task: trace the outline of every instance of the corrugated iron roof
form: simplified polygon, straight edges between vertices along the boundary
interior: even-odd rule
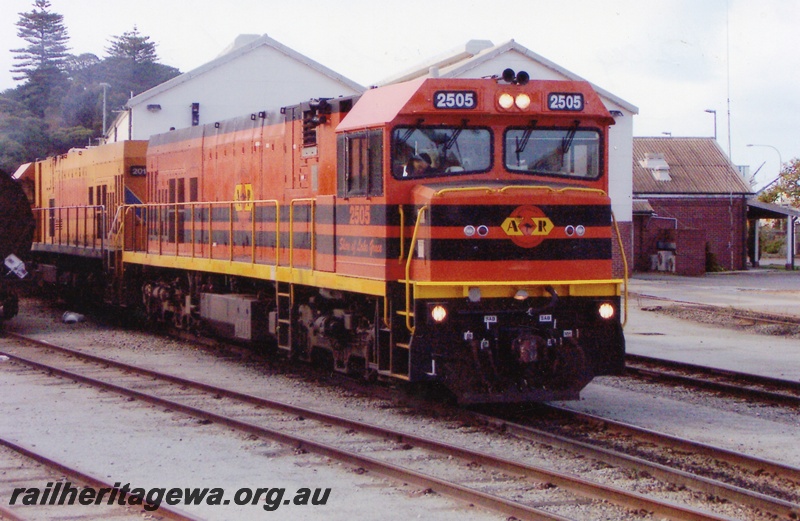
[[[746,194],[753,191],[713,138],[653,137],[633,137],[633,193],[637,195],[646,194]],[[668,166],[668,176],[664,176],[662,172],[650,172],[646,158],[661,153]]]
[[[632,199],[632,213],[635,215],[650,215],[655,214],[655,211],[651,205],[647,200],[641,199]]]

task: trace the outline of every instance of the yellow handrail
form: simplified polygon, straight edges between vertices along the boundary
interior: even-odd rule
[[[526,189],[535,190],[544,190],[550,192],[556,192],[555,188],[545,185],[509,185],[502,188],[496,190],[501,193],[505,193],[512,190],[528,190]]]
[[[612,221],[616,234],[623,264],[624,274],[623,272],[624,290],[623,296],[624,318],[621,325],[624,328],[627,322],[628,316],[628,267],[626,255],[624,248],[624,246],[616,219],[613,210],[611,211]]]
[[[565,187],[557,190],[558,193],[562,193],[571,191],[589,193],[593,193],[605,196],[608,194],[603,190],[594,188],[578,187]]]
[[[410,333],[414,334],[415,326],[411,325],[410,316],[411,318],[410,287],[410,266],[417,239],[419,229],[424,213],[428,210],[428,206],[426,205],[418,209],[417,217],[406,262],[405,271],[405,310],[406,326]]]
[[[400,252],[399,256],[398,263],[402,263],[403,261],[405,245],[404,244],[405,219],[404,209],[402,205],[398,205],[398,207],[400,218]]]
[[[435,192],[433,196],[438,197],[450,193],[458,193],[480,191],[487,194],[504,193],[514,190],[542,190],[553,193],[563,193],[571,191],[590,193],[595,193],[601,195],[608,195],[605,191],[596,188],[578,187],[574,187],[570,186],[558,189],[545,185],[507,185],[500,188],[496,188],[484,186],[480,186],[453,188],[447,188],[441,189]]]
[[[233,238],[234,224],[233,214],[237,205],[241,204],[241,201],[206,201],[204,202],[163,203],[131,204],[121,206],[125,211],[141,209],[146,212],[150,209],[156,209],[157,213],[156,222],[160,222],[165,218],[161,214],[163,209],[170,209],[175,211],[174,221],[176,237],[176,256],[179,255],[178,244],[182,242],[182,238],[178,236],[179,211],[189,210],[191,225],[191,257],[195,259],[197,250],[196,245],[201,241],[197,241],[197,225],[195,207],[202,207],[208,211],[208,231],[207,244],[209,257],[214,244],[213,237],[213,208],[227,206],[229,213],[228,231],[230,239],[228,251],[228,260],[233,260],[233,252],[234,242]],[[256,262],[256,233],[257,229],[256,216],[257,207],[269,205],[275,205],[275,266],[280,265],[280,202],[274,199],[269,200],[255,200],[246,202],[250,206],[251,228],[251,264]],[[158,237],[158,247],[159,255],[164,255],[163,236],[159,230]],[[149,222],[150,213],[145,213],[145,222]]]
[[[468,192],[471,191],[483,191],[488,194],[495,193],[496,189],[490,187],[478,186],[472,187],[448,188],[441,189],[435,192],[434,196],[440,196],[446,193]]]

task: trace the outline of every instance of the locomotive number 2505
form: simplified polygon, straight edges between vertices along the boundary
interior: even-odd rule
[[[474,109],[477,105],[477,94],[473,91],[437,91],[434,95],[434,107],[437,109]]]
[[[349,224],[354,225],[369,225],[371,222],[370,206],[366,205],[350,205],[349,208]]]
[[[584,108],[584,101],[583,94],[579,93],[550,93],[548,96],[548,110],[569,111],[582,111]]]

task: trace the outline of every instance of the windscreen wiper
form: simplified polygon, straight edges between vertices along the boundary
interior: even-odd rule
[[[578,129],[579,120],[575,120],[572,127],[568,130],[566,134],[562,139],[561,147],[562,155],[566,155],[570,148],[576,133]]]
[[[529,128],[525,129],[522,136],[520,138],[519,136],[515,137],[515,152],[517,163],[517,165],[520,165],[520,156],[527,146],[533,131],[535,128],[538,120],[532,120]]]

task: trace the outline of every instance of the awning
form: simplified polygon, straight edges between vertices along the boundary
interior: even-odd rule
[[[633,199],[632,204],[632,211],[633,215],[652,215],[656,213],[648,200],[642,199]]]
[[[18,168],[12,176],[13,179],[18,180],[27,174],[29,170],[32,170],[33,163],[25,163]]]
[[[788,217],[800,217],[800,209],[792,207],[763,202],[756,199],[747,199],[748,206],[747,219],[782,219]]]

